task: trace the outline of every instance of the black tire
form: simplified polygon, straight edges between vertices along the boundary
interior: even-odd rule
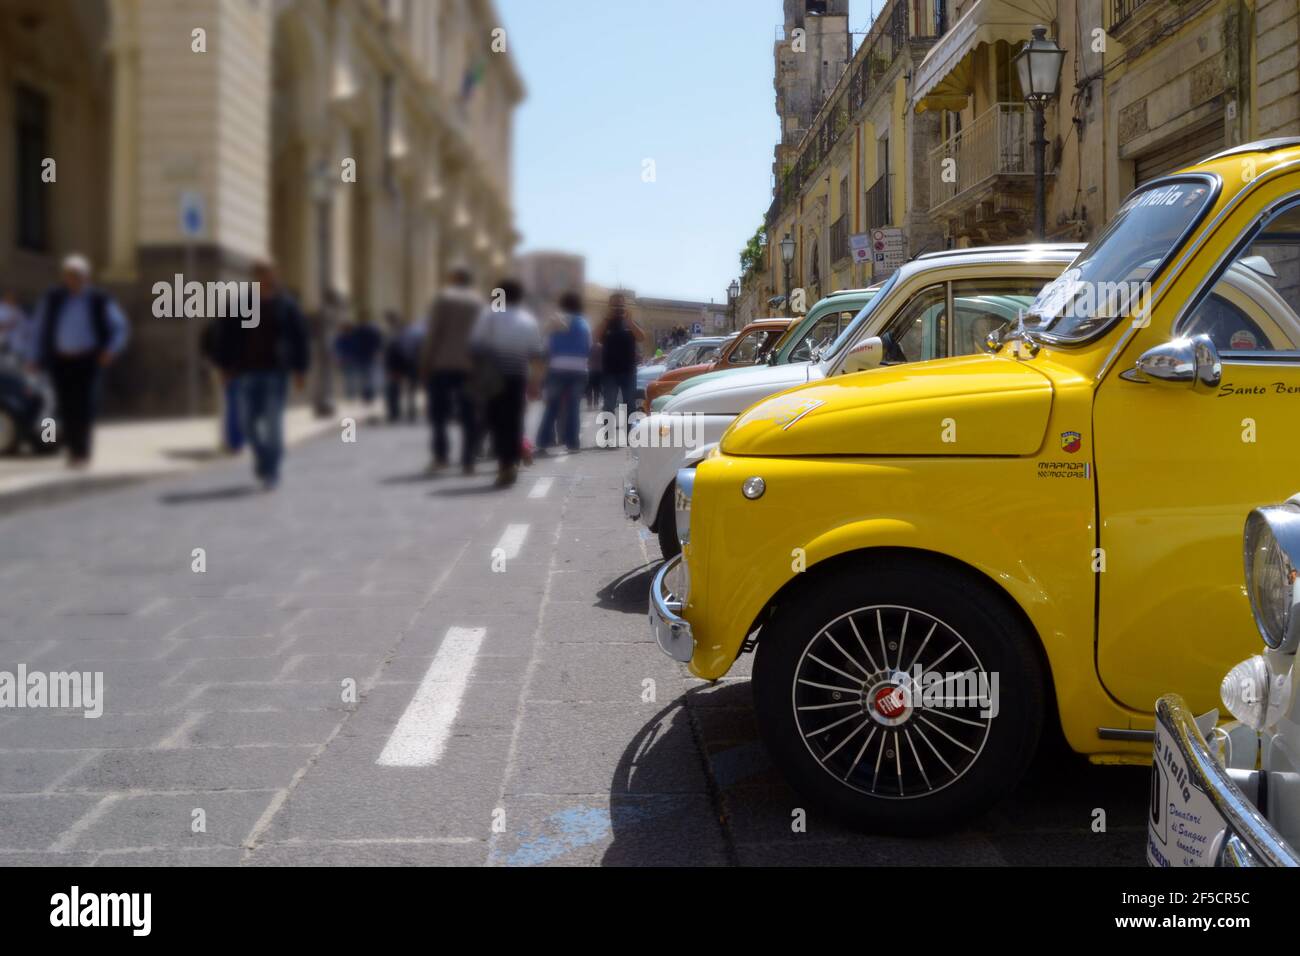
[[[660,501],[656,523],[657,533],[663,559],[668,560],[680,554],[681,548],[676,526],[675,495],[675,480],[666,489]]]
[[[759,730],[776,765],[809,802],[850,826],[879,833],[922,834],[947,830],[986,811],[1015,787],[1035,753],[1045,716],[1045,677],[1033,635],[1001,594],[974,573],[945,562],[894,552],[882,560],[840,565],[809,575],[761,631],[752,684]],[[918,694],[920,706],[887,688],[910,684],[894,679],[900,670],[911,672],[913,652],[924,673],[986,672],[996,707],[926,704],[926,695]]]

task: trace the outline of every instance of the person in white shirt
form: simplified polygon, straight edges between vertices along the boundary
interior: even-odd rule
[[[545,351],[539,325],[535,317],[523,306],[524,292],[522,284],[512,278],[500,281],[491,303],[483,310],[470,336],[470,350],[486,368],[479,377],[480,398],[485,402],[488,425],[491,431],[499,469],[496,484],[500,487],[512,485],[517,479],[518,466],[522,456],[523,426],[527,398],[537,396],[541,364]]]

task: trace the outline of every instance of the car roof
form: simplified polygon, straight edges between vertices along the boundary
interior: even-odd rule
[[[931,260],[947,257],[976,257],[992,255],[1005,255],[1009,253],[1017,254],[1030,252],[1049,253],[1079,252],[1085,247],[1085,243],[1038,243],[1036,244],[1018,244],[995,246],[981,246],[935,251],[920,254],[910,261]]]
[[[1300,146],[1300,137],[1277,137],[1241,144],[1216,153],[1197,161],[1194,166],[1241,154],[1261,152],[1265,153]]]

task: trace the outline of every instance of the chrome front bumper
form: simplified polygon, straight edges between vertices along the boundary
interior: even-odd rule
[[[679,615],[684,605],[684,600],[670,591],[667,583],[670,576],[680,568],[684,575],[683,556],[679,554],[666,562],[655,575],[650,591],[650,604],[649,617],[651,630],[662,650],[673,659],[684,663],[690,661],[695,647],[690,624]]]
[[[1147,861],[1156,866],[1276,867],[1300,865],[1300,857],[1256,807],[1252,792],[1259,793],[1259,771],[1226,770],[1211,751],[1182,698],[1170,693],[1157,700],[1152,776],[1151,810],[1148,816]]]

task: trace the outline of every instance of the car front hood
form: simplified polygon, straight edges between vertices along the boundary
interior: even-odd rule
[[[1030,365],[1012,358],[989,355],[972,356],[888,367],[819,381],[776,395],[750,407],[733,422],[720,444],[725,454],[745,456],[885,455],[894,456],[1023,456],[1035,453],[1042,446],[1054,392],[1048,377]]]
[[[736,415],[755,402],[782,390],[807,383],[811,377],[821,376],[821,369],[809,362],[774,366],[759,366],[747,369],[736,369],[710,382],[694,386],[672,397],[661,410],[665,412]]]

